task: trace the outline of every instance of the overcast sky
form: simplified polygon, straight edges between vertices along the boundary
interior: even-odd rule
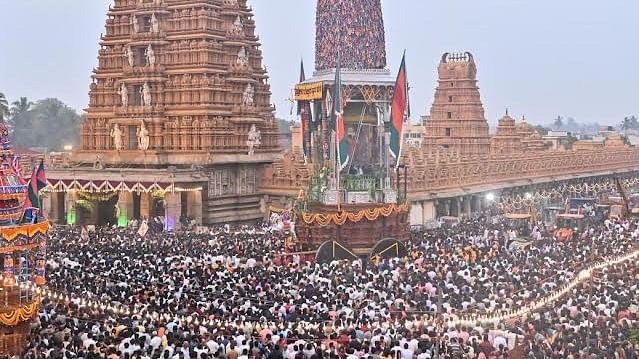
[[[639,55],[637,19],[639,0],[382,0],[386,25],[388,61],[393,74],[397,71],[402,51],[406,48],[413,116],[417,117],[429,111],[436,82],[436,67],[443,51],[470,51],[475,55],[482,98],[489,123],[494,124],[507,106],[516,118],[525,115],[531,122],[548,123],[559,114],[576,118],[579,122],[619,123],[625,115],[639,114]],[[105,15],[111,0],[0,0],[0,90],[12,101],[21,95],[33,99],[57,97],[79,110],[87,105],[91,69],[95,66],[99,36],[104,30]],[[314,0],[249,0],[254,12],[273,91],[273,99],[280,117],[288,117],[287,97],[298,75],[299,58],[303,56],[308,72],[313,68]]]

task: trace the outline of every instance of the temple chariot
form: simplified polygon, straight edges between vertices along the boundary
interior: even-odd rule
[[[314,253],[318,262],[369,256],[374,259],[384,256],[402,256],[407,252],[403,243],[410,235],[408,220],[409,209],[406,199],[406,168],[398,165],[399,154],[391,156],[393,140],[401,144],[401,133],[393,135],[392,112],[399,120],[400,129],[405,119],[406,92],[402,90],[401,111],[396,114],[392,111],[396,84],[401,75],[405,85],[405,69],[403,64],[397,79],[387,70],[383,24],[380,2],[350,0],[335,9],[328,1],[319,0],[317,6],[316,58],[315,71],[310,79],[305,78],[303,67],[295,92],[301,123],[302,146],[306,162],[313,164],[314,173],[307,187],[299,191],[295,224],[297,249]],[[339,23],[347,23],[355,27],[375,21],[379,26],[365,26],[360,29],[345,29]]]
[[[45,284],[45,262],[47,235],[50,223],[40,215],[38,193],[45,186],[44,169],[42,164],[34,170],[30,180],[23,178],[19,159],[14,155],[9,138],[8,128],[4,122],[0,122],[0,253],[3,257],[0,263],[2,270],[0,276],[0,355],[20,355],[24,347],[30,328],[30,323],[37,316],[41,296],[39,288]]]

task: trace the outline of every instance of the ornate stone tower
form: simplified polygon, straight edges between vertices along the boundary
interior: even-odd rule
[[[318,0],[316,15],[316,38],[315,67],[317,71],[336,68],[337,56],[339,52],[341,67],[345,69],[355,70],[374,69],[384,69],[386,65],[385,35],[381,4],[381,0],[342,0],[338,1],[332,0]]]
[[[71,155],[71,159],[51,171],[59,192],[65,194],[52,199],[53,218],[62,222],[74,217],[76,197],[85,193],[104,192],[109,195],[89,198],[117,198],[118,222],[133,218],[139,219],[162,215],[177,223],[182,219],[207,224],[254,220],[263,217],[259,187],[260,170],[279,153],[278,136],[267,73],[264,68],[253,15],[245,0],[115,0],[107,13],[106,32],[101,36],[97,67],[93,71],[85,122],[81,127],[81,147]],[[96,203],[91,212],[81,216],[89,222],[114,223],[113,203]],[[158,200],[158,191],[163,197]]]
[[[106,32],[101,38],[97,69],[93,72],[87,118],[81,129],[81,149],[76,159],[92,162],[98,152],[105,164],[150,165],[185,165],[215,162],[215,157],[234,155],[238,161],[253,151],[261,160],[278,151],[276,127],[274,122],[267,74],[262,65],[262,58],[252,13],[245,0],[186,1],[182,0],[116,0],[107,15]],[[247,144],[252,127],[261,134],[261,143],[249,151]]]
[[[438,68],[439,78],[431,111],[431,118],[426,123],[425,135],[423,144],[435,152],[439,148],[447,149],[463,156],[487,155],[490,150],[489,126],[485,118],[476,77],[477,70],[472,54],[467,53],[444,53]]]

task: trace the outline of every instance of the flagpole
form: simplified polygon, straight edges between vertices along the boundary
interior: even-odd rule
[[[341,167],[339,163],[340,161],[339,155],[340,157],[339,148],[339,144],[337,140],[337,134],[334,130],[334,139],[336,154],[335,158],[336,158],[335,166],[336,176],[336,180],[337,202],[337,208],[338,212],[341,212],[341,199],[340,184],[341,180],[340,177]]]

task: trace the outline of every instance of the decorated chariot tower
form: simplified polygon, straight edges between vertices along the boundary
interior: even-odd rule
[[[407,97],[406,71],[403,61],[398,77],[393,76],[386,66],[385,33],[380,0],[348,0],[338,1],[318,0],[316,12],[315,69],[312,77],[308,79],[301,73],[300,82],[295,88],[295,96],[300,110],[304,157],[314,170],[309,186],[302,191],[296,230],[299,246],[301,250],[317,251],[318,261],[361,256],[398,255],[404,248],[402,243],[408,236],[408,211],[398,178],[406,173],[397,168]],[[394,114],[395,102],[403,109]],[[396,91],[397,82],[403,87]]]
[[[42,165],[35,169],[29,182],[22,177],[19,161],[12,150],[7,125],[0,121],[0,254],[2,258],[0,265],[2,269],[0,273],[0,355],[20,355],[30,330],[30,323],[37,315],[41,296],[40,287],[45,284],[45,262],[47,235],[50,223],[40,215],[38,191],[45,186],[44,169]]]

